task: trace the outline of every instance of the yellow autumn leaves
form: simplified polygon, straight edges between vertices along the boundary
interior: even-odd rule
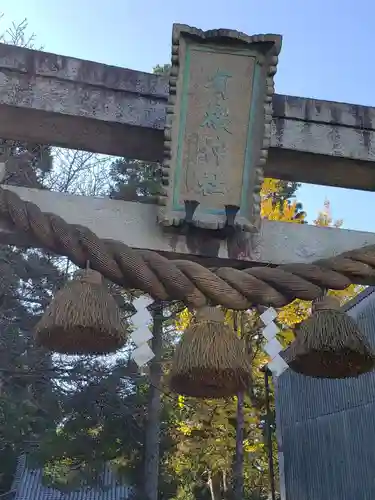
[[[280,204],[275,205],[275,194],[280,191],[280,180],[266,178],[263,183],[261,194],[261,217],[271,220],[287,222],[300,223],[304,219],[295,219],[295,216],[297,208],[297,201],[285,200]]]

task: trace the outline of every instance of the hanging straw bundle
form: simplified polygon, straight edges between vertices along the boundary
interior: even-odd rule
[[[77,278],[71,281],[58,291],[39,322],[35,330],[37,343],[42,346],[57,353],[68,354],[105,354],[113,352],[123,346],[126,340],[126,332],[120,317],[120,311],[113,297],[108,291],[106,286],[102,284],[102,278],[99,272],[87,269],[78,274]]]
[[[364,337],[359,330],[354,320],[340,309],[340,303],[337,298],[327,295],[316,300],[312,306],[312,315],[301,323],[296,333],[296,338],[288,350],[286,360],[293,371],[312,377],[329,378],[339,378],[356,377],[363,373],[370,371],[374,368],[374,354]]]
[[[182,395],[200,398],[216,398],[229,397],[235,395],[239,392],[247,389],[250,380],[251,366],[247,356],[244,342],[237,337],[232,329],[224,323],[224,315],[221,310],[214,307],[205,307],[198,311],[195,319],[184,333],[175,353],[172,366],[170,380],[170,386],[173,391]]]

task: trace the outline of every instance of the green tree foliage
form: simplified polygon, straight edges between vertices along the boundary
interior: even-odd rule
[[[33,456],[37,463],[45,465],[45,475],[48,483],[60,488],[70,488],[97,481],[105,463],[112,463],[121,474],[125,474],[132,459],[136,465],[136,454],[141,447],[143,435],[143,413],[144,393],[129,378],[129,372],[126,363],[120,361],[109,366],[95,359],[89,360],[81,360],[79,370],[77,364],[69,378],[70,389],[66,391],[65,397],[60,400],[62,407],[59,426],[43,436],[43,448]]]
[[[155,74],[164,75],[168,75],[170,70],[171,66],[170,64],[166,64],[162,65],[158,65],[153,68],[153,73]]]
[[[110,176],[112,186],[110,196],[114,199],[119,199],[127,201],[134,201],[146,203],[156,203],[156,198],[158,194],[160,185],[158,171],[160,167],[158,164],[152,164],[134,160],[118,159],[111,165]]]

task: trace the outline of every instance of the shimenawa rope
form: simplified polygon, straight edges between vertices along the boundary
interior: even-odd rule
[[[135,250],[120,242],[112,240],[102,240],[87,228],[68,224],[59,216],[43,212],[34,204],[23,200],[12,191],[0,188],[0,217],[14,226],[16,230],[27,233],[32,237],[36,244],[57,254],[67,256],[73,263],[82,268],[90,261],[91,268],[99,272],[106,278],[123,287],[136,288],[151,295],[155,300],[182,300],[186,305],[196,308],[202,307],[207,303],[220,305],[235,310],[245,310],[256,304],[277,307],[281,307],[296,299],[313,300],[321,295],[324,289],[344,289],[352,283],[375,284],[375,246],[369,246],[343,253],[333,258],[317,261],[312,264],[291,264],[274,267],[257,266],[242,270],[225,267],[210,270],[195,262],[184,260],[170,260],[155,252],[147,250]]]

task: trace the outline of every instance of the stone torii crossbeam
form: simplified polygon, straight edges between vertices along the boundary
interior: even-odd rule
[[[5,193],[13,192],[22,200],[37,205],[41,211],[56,214],[68,223],[86,227],[102,239],[121,242],[148,255],[146,251],[153,250],[171,259],[187,258],[208,266],[244,269],[259,264],[268,266],[310,263],[375,243],[375,235],[369,233],[259,220],[259,191],[263,175],[288,180],[371,190],[375,184],[374,155],[375,109],[358,106],[273,94],[273,79],[282,39],[275,35],[257,35],[253,37],[229,30],[202,31],[182,25],[175,25],[173,31],[171,81],[163,77],[42,52],[0,44],[0,137],[43,143],[163,163],[164,183],[159,206],[61,194],[40,190],[5,185],[2,193],[0,242],[23,246],[45,246],[23,204],[9,216]],[[356,269],[350,277],[358,283],[374,283],[374,278]],[[22,218],[22,214],[29,218],[28,224]]]

